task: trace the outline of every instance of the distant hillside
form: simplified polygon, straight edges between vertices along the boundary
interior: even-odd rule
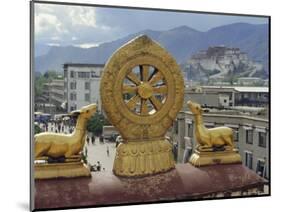
[[[255,25],[243,23],[237,23],[214,28],[206,32],[201,32],[185,26],[178,27],[167,31],[159,31],[147,30],[136,33],[111,42],[104,43],[96,47],[85,49],[71,46],[65,47],[51,47],[47,54],[36,57],[35,62],[35,71],[44,72],[47,70],[61,70],[64,63],[68,62],[91,63],[105,63],[111,54],[122,45],[136,36],[141,34],[145,34],[157,41],[173,55],[180,64],[186,63],[193,53],[194,54],[200,50],[206,49],[210,46],[224,45],[230,47],[236,47],[247,53],[252,60],[261,62],[264,66],[266,71],[268,71],[268,25],[264,24],[260,25]]]

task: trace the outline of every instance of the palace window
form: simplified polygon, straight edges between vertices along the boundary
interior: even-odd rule
[[[233,138],[234,142],[238,142],[239,140],[239,130],[237,129],[233,129],[233,133],[234,137]]]
[[[89,90],[90,88],[90,82],[85,82],[85,90]]]
[[[99,77],[97,73],[95,72],[97,71],[91,71],[91,77],[94,78]]]
[[[85,93],[85,101],[88,101],[89,103],[90,99],[90,94],[89,93]]]
[[[253,158],[253,154],[250,152],[245,152],[245,164],[248,168],[252,169]]]
[[[257,165],[256,172],[259,176],[264,177],[265,177],[265,169],[266,171],[265,165],[265,161],[263,160],[258,160]]]
[[[74,71],[70,71],[70,77],[73,78],[75,77],[75,72]]]
[[[70,93],[70,100],[75,101],[76,101],[76,93]]]
[[[193,124],[192,123],[188,123],[188,137],[192,138],[193,136]]]
[[[259,140],[258,144],[261,148],[262,147],[266,148],[266,133],[264,132],[258,132],[258,136]]]
[[[90,72],[78,72],[78,77],[81,78],[90,78]]]
[[[76,82],[71,82],[70,85],[70,89],[72,90],[76,89]]]
[[[247,129],[246,132],[246,143],[249,144],[253,144],[253,130],[251,129]]]

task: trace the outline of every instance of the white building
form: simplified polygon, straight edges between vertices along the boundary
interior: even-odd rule
[[[241,106],[268,107],[269,98],[269,87],[237,86],[198,86],[196,87],[187,87],[185,90],[185,102],[192,100],[197,102],[200,104],[208,106],[216,107]]]
[[[104,65],[105,64],[89,64],[71,63],[67,63],[63,65],[64,71],[64,93],[67,103],[67,112],[73,111],[91,103],[97,103],[100,110],[100,96],[99,91],[101,75]]]

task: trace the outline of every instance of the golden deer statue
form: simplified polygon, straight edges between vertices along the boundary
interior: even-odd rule
[[[195,135],[198,145],[197,149],[200,151],[212,151],[216,148],[225,147],[225,149],[233,149],[233,131],[231,128],[227,127],[219,127],[208,129],[204,126],[202,115],[203,111],[200,105],[200,104],[190,101],[188,101],[187,104],[190,110],[194,115],[195,119]]]
[[[73,133],[68,135],[59,133],[46,132],[34,135],[35,143],[35,159],[45,156],[46,157],[50,157],[55,158],[62,157],[69,158],[73,156],[77,155],[81,152],[83,148],[85,143],[86,127],[87,122],[91,116],[95,113],[97,108],[96,104],[91,104],[83,107],[79,110],[71,112],[73,114],[78,114],[78,118],[77,120],[76,127]]]

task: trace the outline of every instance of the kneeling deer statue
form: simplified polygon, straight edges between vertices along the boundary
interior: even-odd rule
[[[56,158],[61,157],[69,158],[69,157],[77,155],[81,152],[83,148],[85,143],[86,127],[87,122],[90,118],[96,111],[96,104],[91,104],[81,108],[80,110],[74,111],[71,113],[79,116],[78,117],[75,129],[72,134],[66,134],[47,132],[42,133],[34,135],[35,145],[35,159],[39,158],[43,156]]]
[[[229,149],[233,149],[233,131],[231,128],[227,127],[219,127],[208,129],[204,126],[202,115],[203,111],[200,105],[200,104],[190,101],[188,101],[187,104],[190,110],[193,114],[195,118],[195,136],[198,144],[199,144],[197,148],[202,151],[211,151],[217,148],[225,147]]]

